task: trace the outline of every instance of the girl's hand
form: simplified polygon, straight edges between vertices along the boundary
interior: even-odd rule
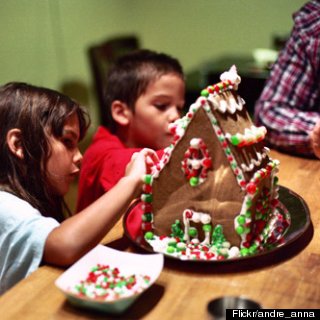
[[[138,182],[142,182],[143,175],[150,172],[151,167],[158,162],[159,162],[159,159],[155,151],[151,149],[144,148],[139,152],[134,153],[132,156],[130,163],[127,165],[125,175],[134,179]]]

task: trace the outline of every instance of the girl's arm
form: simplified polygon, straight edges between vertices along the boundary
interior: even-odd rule
[[[43,258],[43,262],[63,266],[70,265],[99,243],[125,211],[131,202],[137,196],[142,185],[142,181],[141,177],[146,173],[147,166],[159,160],[156,153],[149,149],[144,149],[140,152],[133,155],[131,162],[127,165],[126,176],[121,179],[111,190],[85,209],[63,222],[49,234],[45,246]]]

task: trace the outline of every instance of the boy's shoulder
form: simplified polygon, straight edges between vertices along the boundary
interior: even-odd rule
[[[85,152],[83,158],[82,171],[84,167],[100,167],[99,171],[103,170],[102,167],[108,168],[109,169],[116,166],[125,167],[130,160],[133,153],[138,151],[141,149],[133,148],[129,148],[125,146],[117,136],[111,133],[106,127],[100,126],[97,130],[93,138],[92,142],[88,148]]]
[[[102,126],[100,126],[97,130],[93,137],[92,141],[86,150],[84,154],[84,159],[88,158],[88,157],[92,158],[93,157],[102,157],[108,154],[110,151],[115,150],[122,150],[126,149],[126,148],[117,136],[110,133],[108,129]]]
[[[108,147],[112,147],[125,148],[125,147],[118,137],[110,132],[107,128],[103,126],[99,126],[93,138],[92,143],[89,147],[89,148],[93,146],[99,145],[100,146],[102,145]]]

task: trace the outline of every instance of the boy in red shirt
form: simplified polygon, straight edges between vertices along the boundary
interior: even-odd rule
[[[107,125],[99,127],[93,139],[92,143],[84,154],[79,183],[77,211],[82,210],[114,186],[125,173],[125,168],[134,153],[146,147],[157,150],[159,156],[163,154],[161,150],[170,145],[173,137],[168,128],[169,124],[179,118],[184,107],[185,85],[183,70],[179,62],[175,59],[163,53],[158,53],[148,50],[140,50],[126,55],[120,58],[108,73],[105,100],[107,115]]]

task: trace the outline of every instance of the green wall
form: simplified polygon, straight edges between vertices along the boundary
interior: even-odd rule
[[[138,35],[143,47],[165,52],[179,58],[187,73],[198,68],[202,63],[227,54],[251,54],[254,48],[271,48],[273,34],[283,35],[290,32],[292,25],[292,13],[300,8],[306,1],[300,0],[147,0],[0,0],[0,84],[10,81],[21,81],[65,91],[90,107],[93,118],[93,130],[98,122],[95,110],[96,101],[92,88],[92,80],[86,53],[87,46],[121,34],[134,33]]]

